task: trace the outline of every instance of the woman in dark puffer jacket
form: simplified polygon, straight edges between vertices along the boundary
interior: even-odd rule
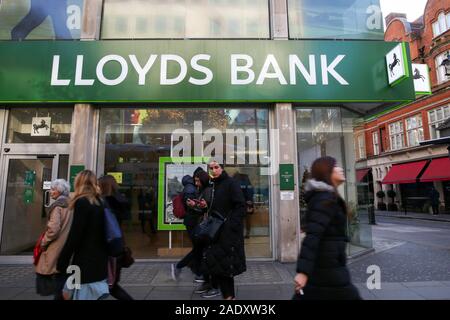
[[[305,188],[308,210],[306,216],[306,236],[303,241],[297,263],[297,274],[294,280],[296,293],[292,299],[299,300],[346,300],[361,299],[357,289],[352,285],[349,271],[346,266],[346,244],[348,240],[346,235],[347,217],[347,209],[344,201],[337,192],[336,188],[345,181],[343,169],[336,166],[336,160],[331,157],[322,157],[314,161],[311,168],[312,179],[308,181]]]

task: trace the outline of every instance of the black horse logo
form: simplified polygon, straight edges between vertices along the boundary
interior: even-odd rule
[[[49,126],[46,124],[45,120],[42,119],[40,125],[34,124],[33,125],[33,130],[35,134],[39,134],[39,129],[41,129],[46,128],[44,129],[49,130]]]
[[[425,81],[425,77],[419,73],[421,72],[416,68],[415,67],[413,78],[414,80],[421,79],[422,79],[422,83],[423,82]]]
[[[395,74],[394,70],[393,70],[395,66],[399,65],[400,64],[400,60],[397,57],[395,53],[393,55],[393,62],[389,64],[389,68],[391,76],[394,76]]]

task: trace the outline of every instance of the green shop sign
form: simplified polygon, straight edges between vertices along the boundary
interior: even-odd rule
[[[394,87],[389,86],[385,57],[398,43],[377,41],[340,41],[310,40],[306,41],[210,40],[154,40],[128,41],[66,41],[0,42],[0,102],[8,103],[77,102],[157,102],[200,101],[235,102],[241,101],[332,102],[344,101],[367,102],[385,102],[410,101],[414,99],[413,79],[409,77]],[[408,45],[407,52],[407,68],[411,68]]]

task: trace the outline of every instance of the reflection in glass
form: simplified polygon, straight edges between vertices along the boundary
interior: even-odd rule
[[[30,108],[10,108],[7,129],[6,143],[70,143],[70,136],[73,108],[54,107],[42,108]],[[51,124],[45,128],[41,125],[44,118],[45,122]],[[47,130],[48,134],[44,134]]]
[[[81,23],[83,6],[84,0],[4,0],[0,2],[0,40],[7,40],[52,39],[79,39],[81,32]]]
[[[313,161],[321,156],[333,156],[337,161],[338,165],[345,169],[346,183],[339,187],[338,191],[346,201],[350,213],[348,221],[348,232],[351,243],[349,247],[350,254],[372,247],[371,228],[368,224],[368,206],[370,202],[363,199],[368,199],[370,195],[361,196],[361,192],[369,192],[369,188],[363,189],[359,188],[355,173],[355,153],[353,132],[359,116],[339,107],[324,108],[320,107],[296,109],[297,136],[300,186],[300,219],[303,226],[306,212],[306,203],[304,197],[304,184],[310,177],[310,168]]]
[[[254,212],[247,222],[250,237],[245,240],[247,257],[271,257],[269,211],[269,177],[266,173],[269,165],[268,130],[268,109],[243,108],[233,109],[188,107],[182,108],[143,108],[102,108],[100,117],[99,162],[98,172],[106,174],[110,172],[120,173],[122,177],[120,189],[127,197],[131,205],[131,215],[124,225],[127,241],[138,258],[159,258],[180,256],[189,251],[191,244],[186,231],[171,231],[171,250],[169,250],[169,231],[156,230],[158,213],[159,166],[161,157],[190,157],[209,156],[222,157],[225,162],[225,169],[230,176],[247,176],[245,186],[252,185],[252,197],[254,204]]]
[[[345,39],[359,39],[382,40],[384,39],[382,14],[380,7],[379,0],[288,0],[289,11],[289,28],[290,38]]]
[[[44,229],[47,219],[44,204],[44,198],[43,181],[51,181],[52,163],[53,159],[10,159],[9,164],[6,188],[6,195],[0,253],[7,255],[25,253],[31,253],[37,238]]]
[[[201,1],[185,0],[171,1],[149,0],[105,0],[103,13],[101,39],[164,38],[258,38],[270,38],[268,0],[260,0],[246,1],[242,0],[232,1]]]

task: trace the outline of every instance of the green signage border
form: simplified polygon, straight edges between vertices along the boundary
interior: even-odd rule
[[[166,164],[182,163],[193,164],[198,164],[207,163],[210,157],[159,157],[159,166],[158,189],[158,224],[157,226],[158,230],[173,231],[182,231],[186,230],[185,225],[181,223],[169,224],[171,223],[166,223],[164,218],[165,214],[166,205],[165,201],[166,177]]]
[[[391,84],[391,87],[398,85],[398,84],[406,79],[410,78],[410,74],[413,72],[409,70],[411,69],[411,64],[410,59],[408,59],[409,56],[406,44],[404,41],[401,45],[403,58],[404,63],[402,66],[404,73],[404,75],[395,81]]]
[[[0,103],[79,103],[226,102],[407,102],[415,99],[413,80],[409,77],[394,87],[388,86],[384,55],[399,43],[393,42],[367,41],[290,40],[112,40],[108,41],[0,41]],[[406,65],[410,68],[410,56],[406,53]],[[409,53],[409,47],[404,42],[403,46]]]

